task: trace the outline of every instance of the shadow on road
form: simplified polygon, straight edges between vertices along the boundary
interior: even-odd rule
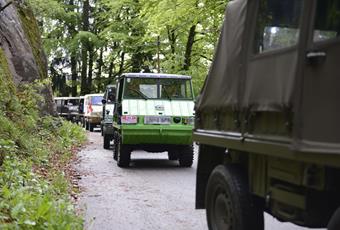
[[[178,161],[172,161],[165,159],[132,159],[130,165],[129,169],[132,170],[149,170],[155,169],[159,170],[166,169],[177,169],[175,170],[186,169],[184,168],[179,167]]]

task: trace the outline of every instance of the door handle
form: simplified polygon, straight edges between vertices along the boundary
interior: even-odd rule
[[[306,56],[307,60],[311,63],[309,64],[317,64],[324,61],[326,58],[327,57],[327,53],[322,51],[309,51]]]

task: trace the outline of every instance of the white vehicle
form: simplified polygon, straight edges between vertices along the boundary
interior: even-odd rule
[[[103,94],[89,94],[84,96],[84,127],[92,132],[95,127],[99,125],[100,125],[101,121],[102,113],[102,104]]]

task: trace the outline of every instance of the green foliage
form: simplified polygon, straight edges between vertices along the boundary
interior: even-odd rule
[[[67,163],[71,156],[71,147],[81,143],[86,139],[83,130],[78,126],[57,118],[49,117],[40,117],[37,106],[43,99],[37,92],[42,83],[38,82],[21,86],[17,91],[12,81],[8,68],[6,60],[3,56],[3,52],[0,48],[0,229],[82,229],[82,220],[76,215],[69,196],[70,187],[61,169],[54,167],[56,163],[61,166]]]
[[[158,62],[157,57],[160,53],[160,72],[191,75],[195,84],[194,88],[198,94],[207,74],[213,57],[215,45],[219,35],[226,5],[228,1],[216,0],[126,0],[99,0],[92,2],[91,6],[89,31],[82,31],[81,14],[83,10],[83,1],[73,0],[73,5],[68,4],[72,1],[58,0],[30,0],[35,11],[44,23],[42,28],[45,47],[51,61],[51,68],[60,68],[61,72],[51,71],[54,75],[54,85],[60,85],[60,93],[67,97],[70,90],[63,90],[75,85],[79,85],[79,75],[76,82],[62,79],[68,73],[61,71],[68,67],[72,56],[77,59],[77,74],[83,65],[80,51],[82,47],[82,41],[89,41],[87,53],[91,59],[88,64],[93,66],[91,74],[93,78],[91,89],[96,92],[102,91],[105,84],[114,82],[114,78],[123,72],[157,72]],[[43,11],[49,4],[56,8],[55,13],[48,10]],[[191,28],[195,29],[194,34],[189,33]],[[158,36],[161,40],[158,47]],[[64,19],[60,16],[64,14]]]

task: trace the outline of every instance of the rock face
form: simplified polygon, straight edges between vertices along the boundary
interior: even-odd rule
[[[8,66],[16,86],[22,84],[31,83],[38,79],[47,79],[47,61],[43,52],[38,25],[34,17],[32,12],[25,2],[24,0],[15,1],[1,12],[0,13],[0,49],[3,50],[7,60]],[[46,100],[44,104],[40,106],[44,114],[53,114],[53,108],[52,93],[49,85],[48,87],[40,90]],[[2,7],[7,4],[10,0],[0,0],[0,6]]]

